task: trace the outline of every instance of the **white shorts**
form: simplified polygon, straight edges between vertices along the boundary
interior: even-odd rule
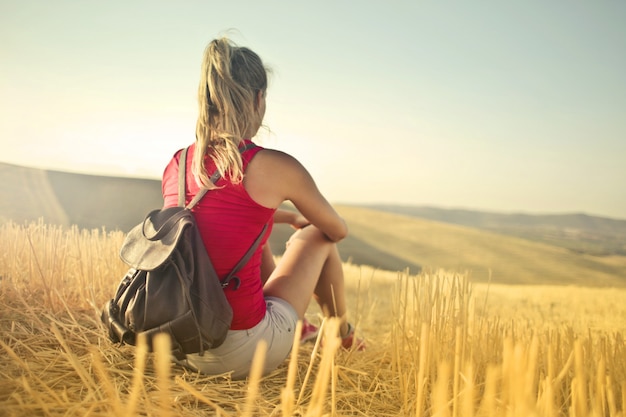
[[[255,351],[259,341],[264,339],[267,344],[267,352],[264,364],[264,374],[267,374],[283,363],[291,351],[294,339],[295,329],[298,318],[297,314],[291,305],[285,300],[275,297],[265,297],[267,308],[266,314],[262,321],[252,328],[245,330],[229,330],[224,343],[217,348],[205,351],[203,355],[195,354],[187,354],[186,359],[176,362],[193,370],[212,375],[216,375],[231,372],[233,379],[241,379],[248,376]]]

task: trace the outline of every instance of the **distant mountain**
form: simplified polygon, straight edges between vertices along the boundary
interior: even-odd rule
[[[541,216],[500,214],[418,207],[380,206],[368,208],[344,205],[336,207],[349,224],[350,236],[339,244],[342,260],[388,270],[418,272],[422,269],[444,269],[461,272],[469,271],[472,280],[513,284],[566,284],[626,287],[626,256],[616,256],[624,252],[625,221],[582,215]],[[160,181],[154,180],[85,175],[35,169],[0,163],[0,222],[12,221],[22,224],[42,219],[46,223],[92,229],[97,228],[128,230],[143,220],[147,213],[162,206]],[[269,239],[275,254],[283,254],[285,242],[293,231],[287,225],[277,225]],[[614,256],[592,256],[595,252]]]
[[[85,229],[102,228],[109,230],[121,230],[126,232],[143,220],[148,211],[162,207],[161,182],[157,180],[88,175],[22,167],[0,162],[0,222],[9,220],[21,224],[28,223],[42,219],[45,223],[67,226],[74,225]],[[395,257],[392,253],[379,250],[361,241],[355,236],[351,236],[341,243],[343,259],[359,264],[365,264],[388,270],[398,270],[408,268],[414,273],[419,272],[420,266],[408,261]],[[287,225],[276,225],[270,239],[275,254],[280,255],[284,252],[285,242],[294,231]]]
[[[427,271],[441,269],[463,273],[468,272],[472,281],[512,284],[557,284],[626,287],[626,256],[594,256],[579,253],[554,245],[465,226],[447,223],[357,206],[337,206],[338,211],[348,222],[350,233],[377,250],[392,252],[396,258],[417,264]]]
[[[72,225],[88,229],[104,227],[108,230],[117,230],[127,231],[142,220],[149,210],[162,207],[161,186],[158,180],[88,175],[22,167],[0,162],[0,220],[11,220],[17,223],[26,223],[42,219],[47,223],[67,226]]]
[[[517,213],[509,214],[474,211],[458,209],[446,209],[423,206],[381,205],[367,205],[367,207],[379,210],[447,223],[472,227],[563,247],[576,252],[597,255],[626,255],[626,220],[613,219],[579,213],[546,215],[534,215]]]
[[[126,232],[142,221],[150,210],[162,208],[163,204],[160,181],[148,179],[112,177],[74,174],[52,171],[48,171],[47,176],[53,191],[71,222],[82,228],[99,228],[104,226],[108,229],[119,229]]]
[[[20,223],[33,221],[42,218],[46,221],[55,224],[69,225],[70,220],[58,199],[49,181],[47,171],[0,163],[0,220],[6,221],[10,220]]]

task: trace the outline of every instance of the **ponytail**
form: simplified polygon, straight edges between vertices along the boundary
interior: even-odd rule
[[[233,183],[240,183],[243,179],[242,159],[238,148],[244,138],[243,135],[248,134],[260,125],[256,102],[259,92],[264,93],[267,86],[267,71],[258,55],[248,48],[236,46],[226,38],[212,40],[204,51],[198,94],[199,113],[196,128],[196,145],[193,157],[192,170],[201,185],[210,189],[216,187],[211,182],[205,166],[206,157],[211,157],[223,178],[228,176]]]

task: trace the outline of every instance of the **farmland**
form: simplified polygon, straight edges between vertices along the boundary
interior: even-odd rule
[[[37,223],[18,225],[9,222],[0,226],[0,328],[2,335],[0,342],[0,413],[7,416],[108,415],[211,415],[234,416],[244,415],[493,416],[623,416],[626,393],[626,290],[611,286],[586,286],[575,283],[513,285],[472,279],[471,275],[444,264],[440,270],[424,265],[420,273],[392,272],[348,262],[344,263],[351,319],[369,346],[365,352],[336,351],[331,331],[324,349],[317,344],[302,345],[288,361],[268,376],[233,382],[228,375],[204,376],[171,366],[167,352],[146,353],[143,349],[110,344],[99,322],[99,309],[112,294],[126,267],[116,257],[124,233],[81,229]],[[367,212],[349,213],[342,211],[356,228],[377,224],[404,237],[416,231],[405,224],[380,225],[381,216],[367,218]],[[332,321],[321,322],[319,312],[312,305],[307,316],[314,322],[332,328]],[[400,260],[409,256],[407,247],[397,250]]]

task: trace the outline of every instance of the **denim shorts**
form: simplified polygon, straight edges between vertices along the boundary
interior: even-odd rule
[[[257,325],[250,329],[244,330],[229,330],[224,343],[218,347],[204,352],[203,355],[195,354],[186,355],[186,359],[175,362],[192,370],[211,375],[215,375],[232,372],[232,379],[241,379],[247,377],[250,371],[252,361],[258,342],[264,339],[267,344],[267,351],[264,363],[263,373],[267,374],[279,366],[289,356],[293,344],[296,324],[298,320],[297,314],[291,305],[285,300],[275,297],[265,297],[267,308],[265,316]]]

